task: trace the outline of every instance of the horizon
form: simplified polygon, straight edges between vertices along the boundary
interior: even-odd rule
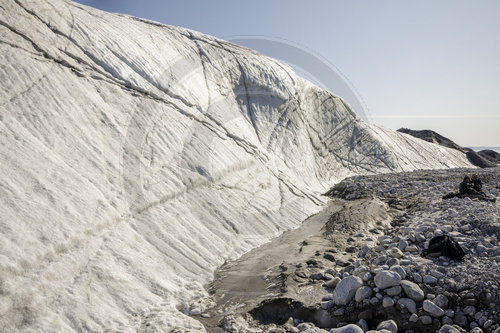
[[[258,1],[251,4],[222,1],[210,4],[193,0],[164,3],[158,0],[150,0],[139,3],[129,0],[76,0],[75,2],[110,12],[116,12],[153,20],[164,24],[184,27],[230,41],[241,36],[260,36],[264,38],[287,41],[317,55],[333,66],[358,96],[362,106],[357,105],[350,96],[344,96],[342,89],[331,92],[349,101],[358,115],[365,115],[369,122],[395,130],[404,127],[416,130],[430,129],[465,147],[500,147],[500,97],[495,90],[500,84],[500,22],[495,18],[500,9],[500,3],[493,1],[472,2],[447,0],[437,3],[426,1],[417,3],[386,0],[375,3],[364,1],[355,3],[319,1],[314,7],[295,1],[266,3]],[[291,64],[299,75],[325,88],[310,72],[303,72]],[[267,55],[266,49],[259,51]],[[302,26],[298,21],[307,23]]]

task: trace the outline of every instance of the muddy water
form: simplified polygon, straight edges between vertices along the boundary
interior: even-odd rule
[[[215,278],[209,287],[217,306],[209,311],[210,318],[197,317],[205,326],[208,332],[223,332],[217,326],[220,319],[225,315],[236,312],[245,312],[254,307],[263,300],[275,297],[287,291],[283,283],[281,273],[287,270],[285,263],[307,260],[318,247],[323,247],[327,242],[324,238],[319,236],[329,216],[342,208],[342,204],[336,200],[332,200],[321,212],[306,219],[301,226],[296,229],[285,232],[280,236],[265,244],[245,254],[237,260],[223,265],[215,274]]]
[[[225,316],[231,314],[244,314],[257,307],[262,301],[280,298],[285,298],[299,301],[303,307],[315,307],[327,291],[322,283],[311,283],[308,278],[302,279],[297,277],[297,270],[308,270],[306,263],[313,258],[319,262],[322,270],[336,265],[322,257],[325,252],[334,249],[337,262],[352,259],[350,254],[343,252],[347,245],[346,240],[349,236],[373,226],[377,223],[388,220],[387,207],[377,199],[366,199],[349,202],[335,198],[329,202],[321,212],[306,219],[299,228],[286,232],[269,242],[245,254],[237,260],[223,265],[215,274],[214,281],[209,285],[209,289],[216,306],[208,310],[201,316],[196,317],[205,327],[208,332],[223,332],[218,326],[221,319]]]

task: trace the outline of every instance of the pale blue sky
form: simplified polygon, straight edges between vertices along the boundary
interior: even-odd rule
[[[500,146],[500,1],[425,0],[421,1],[388,0],[378,1],[367,0],[349,1],[249,1],[141,0],[78,0],[78,2],[108,11],[124,13],[154,20],[167,24],[181,26],[226,39],[244,35],[262,36],[289,41],[320,56],[339,70],[347,78],[364,102],[368,115],[374,123],[391,128],[433,129],[464,146]]]

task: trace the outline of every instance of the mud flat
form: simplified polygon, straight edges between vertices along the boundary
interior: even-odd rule
[[[332,198],[323,211],[307,219],[299,228],[285,233],[268,243],[249,252],[237,260],[225,264],[216,272],[214,280],[208,287],[211,297],[199,302],[207,306],[194,317],[202,322],[208,332],[334,332],[351,329],[347,324],[355,324],[364,331],[393,323],[399,332],[434,332],[454,329],[459,332],[492,332],[499,329],[499,312],[500,250],[498,246],[500,209],[497,203],[456,198],[443,200],[443,195],[456,189],[464,174],[479,173],[487,192],[492,197],[500,196],[500,169],[494,168],[489,170],[463,169],[413,172],[348,178],[335,186],[326,194]],[[455,238],[467,253],[463,261],[457,262],[444,257],[423,259],[420,254],[433,236],[447,234]],[[379,283],[384,271],[398,274],[397,281],[386,287]],[[349,277],[361,282],[350,295],[341,293]],[[409,290],[408,286],[415,287],[415,293]]]

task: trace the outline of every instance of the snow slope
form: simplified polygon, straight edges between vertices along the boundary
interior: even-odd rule
[[[469,166],[464,154],[385,129],[363,123],[341,99],[296,76],[290,67],[250,50],[193,31],[97,10],[62,0],[35,1],[15,0],[0,3],[0,243],[0,331],[27,332],[119,331],[124,332],[168,331],[176,327],[196,331],[202,330],[198,322],[186,315],[193,301],[206,295],[203,287],[216,267],[287,230],[298,226],[303,219],[319,210],[325,199],[319,196],[333,183],[349,175],[430,168]]]

